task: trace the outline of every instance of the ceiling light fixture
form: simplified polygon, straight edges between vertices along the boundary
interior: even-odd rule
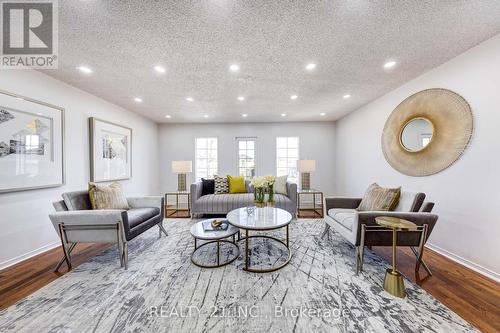
[[[245,97],[243,96],[239,96],[237,99],[240,101],[244,101],[245,99]]]
[[[202,117],[206,118],[210,117],[206,114]]]
[[[234,72],[236,72],[240,70],[240,66],[236,64],[231,64],[233,65],[230,65],[229,69]]]
[[[195,100],[191,97],[187,97],[186,100],[187,101],[192,102]]]
[[[287,114],[283,113],[282,112],[281,117],[286,117],[286,115]]]
[[[245,114],[242,114],[242,117],[247,117],[249,115]]]
[[[320,113],[320,116],[325,116],[327,114],[325,113]]]
[[[134,100],[135,102],[139,103],[143,102],[143,99],[139,97],[135,97]]]
[[[350,94],[346,94],[342,97],[345,99],[348,99],[352,96]]]
[[[159,73],[164,73],[166,72],[166,68],[162,66],[158,65],[154,67],[154,70]]]
[[[385,63],[383,67],[386,69],[388,69],[393,67],[397,64],[396,63],[395,61],[389,61]]]
[[[90,74],[93,73],[93,70],[90,68],[86,66],[78,66],[77,69],[82,72],[86,74]]]
[[[306,69],[309,70],[313,70],[315,69],[317,65],[314,63],[310,63],[306,65]]]
[[[296,95],[292,95],[291,94],[290,99],[294,100],[298,98],[298,96]]]
[[[171,117],[171,115],[165,115],[165,118],[170,119]]]

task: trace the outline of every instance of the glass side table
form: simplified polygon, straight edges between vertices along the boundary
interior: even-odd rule
[[[184,191],[179,192],[178,190],[174,192],[169,192],[165,193],[165,218],[191,218],[190,207],[190,192]]]
[[[297,209],[299,218],[323,218],[324,216],[323,192],[313,189],[304,190],[306,189],[300,189],[297,193]]]

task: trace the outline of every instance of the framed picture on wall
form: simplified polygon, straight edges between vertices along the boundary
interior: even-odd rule
[[[90,169],[91,173],[90,178],[92,182],[103,182],[128,179],[132,177],[132,129],[113,123],[92,117],[89,118],[90,138]]]
[[[61,186],[64,184],[64,109],[53,105],[22,96],[0,90],[0,192],[9,192]]]

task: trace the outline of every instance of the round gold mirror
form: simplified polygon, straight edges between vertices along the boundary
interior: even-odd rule
[[[418,152],[422,150],[428,146],[432,140],[434,129],[434,127],[430,120],[422,117],[418,117],[410,120],[403,126],[400,136],[400,142],[404,149],[410,152]]]

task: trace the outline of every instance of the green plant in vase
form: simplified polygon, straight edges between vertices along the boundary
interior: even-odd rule
[[[263,207],[266,205],[266,201],[272,203],[274,199],[274,193],[273,188],[275,177],[273,176],[266,176],[262,177],[254,177],[251,182],[251,184],[254,188],[254,199],[256,207]]]

